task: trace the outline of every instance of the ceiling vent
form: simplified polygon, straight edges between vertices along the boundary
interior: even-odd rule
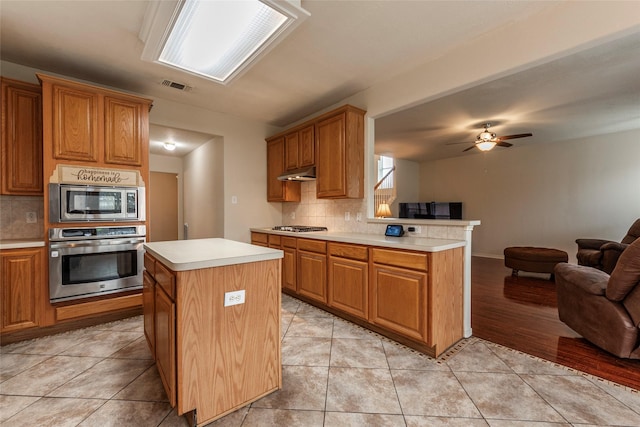
[[[166,79],[161,82],[161,83],[164,87],[165,86],[176,89],[186,92],[191,92],[194,88],[185,84],[176,82]]]

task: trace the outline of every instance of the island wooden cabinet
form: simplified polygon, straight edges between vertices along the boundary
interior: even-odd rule
[[[330,116],[316,122],[316,194],[318,198],[364,198],[364,111],[348,105],[335,111]]]
[[[42,124],[42,98],[40,86],[1,77],[2,119],[1,147],[2,159],[1,163],[2,171],[0,178],[0,194],[15,195],[43,195]]]
[[[192,425],[205,425],[282,387],[280,343],[280,260],[277,259],[181,271],[173,271],[148,252],[145,256],[145,275],[147,284],[153,283],[154,297],[145,298],[144,316],[145,334],[153,334],[156,365],[171,405],[175,407],[178,414],[188,416]],[[239,304],[226,304],[226,294],[243,290],[246,300]]]
[[[327,296],[326,277],[327,271],[326,242],[317,240],[304,239],[298,238],[297,243],[297,290],[299,294],[325,304],[327,303]]]
[[[368,268],[368,250],[366,246],[329,242],[328,269],[328,305],[357,317],[367,320],[369,315]]]
[[[176,387],[176,356],[175,352],[176,338],[175,326],[176,321],[175,286],[175,276],[173,272],[158,262],[149,254],[145,252],[144,261],[145,269],[143,279],[143,316],[144,332],[152,354],[156,362],[157,369],[169,401],[171,405],[175,407],[177,398]]]
[[[308,126],[285,135],[285,164],[286,170],[292,170],[300,168],[314,166],[315,162],[315,150],[314,129],[314,125],[308,125]]]
[[[41,74],[37,74],[42,83],[44,131],[45,139],[51,146],[51,154],[54,161],[71,161],[101,165],[120,165],[134,167],[145,167],[148,154],[148,118],[152,100]]]
[[[25,248],[23,249],[10,249],[0,251],[0,295],[1,319],[0,332],[4,333],[22,330],[39,326],[39,313],[42,296],[40,292],[44,281],[43,268],[44,248]]]
[[[273,140],[267,140],[267,201],[272,202],[301,201],[301,187],[300,182],[290,182],[280,181],[276,178],[285,171],[285,141],[284,137],[280,137]]]

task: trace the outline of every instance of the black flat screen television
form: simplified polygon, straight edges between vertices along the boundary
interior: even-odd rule
[[[416,203],[399,203],[399,217],[402,218],[427,219],[462,219],[462,202],[418,202]]]

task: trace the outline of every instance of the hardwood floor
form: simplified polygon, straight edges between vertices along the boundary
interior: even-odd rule
[[[640,391],[640,360],[619,359],[591,344],[559,320],[557,310],[557,302],[554,282],[544,279],[545,275],[511,276],[511,269],[505,268],[503,260],[477,257],[472,258],[472,323],[473,335],[502,345],[630,387]]]

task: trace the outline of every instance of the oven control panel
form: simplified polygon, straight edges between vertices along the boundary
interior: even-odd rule
[[[65,228],[51,228],[49,231],[49,237],[51,241],[77,240],[82,239],[98,239],[124,237],[135,237],[146,236],[146,226],[135,225],[137,226],[124,226],[102,227],[87,227]]]

